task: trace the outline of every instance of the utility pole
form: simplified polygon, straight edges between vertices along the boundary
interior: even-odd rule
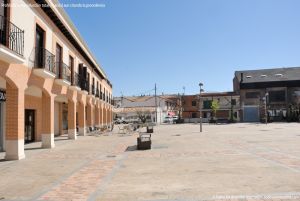
[[[202,132],[202,110],[201,97],[201,93],[205,91],[202,89],[203,85],[203,83],[199,83],[200,90],[199,91],[199,109],[200,117],[199,115],[200,119],[200,132]]]
[[[158,122],[157,119],[157,91],[156,82],[155,85],[155,122],[157,123]]]
[[[267,91],[264,98],[265,100],[264,99],[265,104],[264,107],[265,105],[265,123],[267,126],[268,121],[268,117],[267,106],[267,99],[269,95],[269,94]]]

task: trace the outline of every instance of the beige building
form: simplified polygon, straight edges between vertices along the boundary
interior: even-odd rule
[[[92,54],[71,21],[62,8],[53,6],[56,0],[28,0],[0,0],[1,5],[0,10],[0,89],[0,151],[6,151],[6,160],[16,160],[24,158],[24,144],[41,140],[43,148],[54,148],[54,137],[67,132],[69,139],[76,140],[77,134],[84,135],[91,130],[102,127],[109,127],[112,121],[112,86],[101,66]],[[13,3],[21,6],[5,7],[3,3]],[[37,5],[43,4],[43,7],[29,6],[29,3]]]

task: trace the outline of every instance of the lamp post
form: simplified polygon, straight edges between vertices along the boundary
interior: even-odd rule
[[[199,83],[200,90],[199,93],[200,91],[199,96],[199,105],[200,119],[200,132],[202,132],[202,110],[201,97],[201,93],[205,90],[202,89],[203,85],[203,83]]]
[[[267,109],[267,98],[269,95],[269,94],[267,91],[264,98],[265,106],[265,124],[269,123],[268,122],[268,118]]]

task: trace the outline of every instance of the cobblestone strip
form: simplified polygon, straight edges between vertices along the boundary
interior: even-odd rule
[[[108,161],[100,160],[94,160],[86,166],[77,172],[72,175],[60,184],[39,198],[38,200],[64,201],[69,200],[75,201],[76,200],[86,200],[89,196],[96,188],[98,183],[110,172],[114,165],[115,165],[116,161],[112,160],[106,160]]]
[[[102,160],[98,159],[92,161],[82,168],[60,183],[60,184],[44,194],[37,200],[61,201],[80,201],[87,200],[90,196],[92,194],[99,188],[99,186],[111,172],[112,172],[118,161],[116,160]],[[118,143],[110,153],[112,155],[118,155],[123,154],[128,146],[129,142]]]

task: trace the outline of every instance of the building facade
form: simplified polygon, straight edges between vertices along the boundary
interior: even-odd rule
[[[71,21],[62,8],[54,6],[59,2],[56,0],[1,0],[0,15],[1,19],[0,34],[0,108],[0,149],[6,152],[6,160],[16,160],[24,158],[24,144],[41,140],[43,148],[54,148],[54,136],[66,133],[70,139],[76,139],[77,134],[82,135],[96,127],[109,127],[112,121],[112,86],[101,66],[97,62]],[[23,6],[3,6],[10,3],[22,5]],[[38,6],[28,6],[33,4]]]
[[[208,122],[214,115],[212,110],[211,105],[214,100],[218,102],[219,108],[216,112],[215,117],[217,119],[226,121],[231,119],[231,114],[236,122],[240,120],[239,112],[240,110],[240,100],[239,95],[233,92],[219,92],[217,93],[202,93],[201,98],[202,116],[203,122]],[[199,99],[199,95],[184,95],[183,98],[183,118],[185,122],[200,122],[200,112]]]
[[[281,68],[257,70],[237,71],[233,80],[234,88],[235,92],[240,94],[241,104],[241,117],[244,122],[254,122],[265,121],[267,114],[268,121],[299,121],[300,91],[300,67],[295,67],[293,68]]]
[[[157,96],[155,99],[155,96],[134,96],[130,97],[114,97],[114,104],[115,108],[114,111],[118,118],[121,118],[125,120],[130,121],[134,120],[134,121],[138,120],[138,113],[144,113],[148,115],[150,121],[159,123],[163,123],[165,117],[170,115],[170,114],[174,115],[178,114],[176,99],[173,98],[173,96]],[[155,119],[157,114],[157,120]]]

